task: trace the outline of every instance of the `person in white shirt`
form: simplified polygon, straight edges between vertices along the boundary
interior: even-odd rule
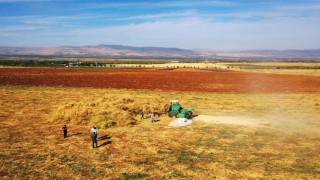
[[[96,127],[94,125],[91,129],[91,133],[96,132],[94,133],[98,134],[98,131]]]
[[[153,111],[150,116],[151,122],[152,124],[154,122],[155,118]]]
[[[98,129],[97,131],[96,127],[93,126],[91,130],[91,135],[92,145],[94,149],[95,147],[98,148],[97,139],[98,133]]]

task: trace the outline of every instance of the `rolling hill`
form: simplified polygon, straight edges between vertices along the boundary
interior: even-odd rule
[[[31,55],[66,56],[73,56],[96,57],[170,57],[174,58],[195,57],[223,58],[320,58],[320,49],[306,50],[256,50],[234,51],[219,51],[211,49],[182,49],[178,48],[156,47],[140,47],[117,45],[98,45],[96,46],[72,46],[50,47],[0,47],[0,55]]]

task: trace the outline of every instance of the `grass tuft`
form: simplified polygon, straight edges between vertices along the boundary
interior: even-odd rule
[[[123,178],[127,180],[128,179],[141,179],[149,177],[151,175],[144,173],[136,173],[130,174],[126,173],[122,173],[123,177]]]

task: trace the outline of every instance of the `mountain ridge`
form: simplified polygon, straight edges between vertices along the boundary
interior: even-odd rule
[[[85,56],[94,57],[98,56],[113,57],[125,56],[146,57],[164,57],[179,58],[198,57],[219,58],[223,57],[236,58],[320,58],[320,49],[311,49],[297,50],[293,49],[281,50],[266,49],[262,50],[253,50],[231,51],[226,51],[200,48],[196,49],[184,49],[173,47],[155,47],[151,46],[139,47],[135,46],[115,45],[108,45],[102,44],[100,45],[76,46],[45,47],[18,47],[0,46],[0,55],[41,55],[64,56]]]

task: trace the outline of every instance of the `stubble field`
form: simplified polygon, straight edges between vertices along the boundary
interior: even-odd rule
[[[320,179],[320,174],[320,79],[315,76],[266,74],[232,71],[216,71],[181,69],[170,70],[156,69],[126,69],[104,70],[82,69],[14,68],[3,68],[0,72],[0,91],[1,149],[0,176],[4,179],[39,179],[71,179],[135,179],[139,178],[152,179]],[[196,110],[193,125],[182,127],[167,127],[168,123],[174,119],[166,117],[166,109],[170,99],[179,99],[183,107],[194,107]],[[92,149],[89,134],[91,125],[97,125],[100,131],[97,149]],[[156,122],[152,124],[148,118],[140,120],[139,112],[142,108],[146,114],[157,111]],[[67,124],[69,128],[69,137],[63,138],[61,129],[63,124]]]

